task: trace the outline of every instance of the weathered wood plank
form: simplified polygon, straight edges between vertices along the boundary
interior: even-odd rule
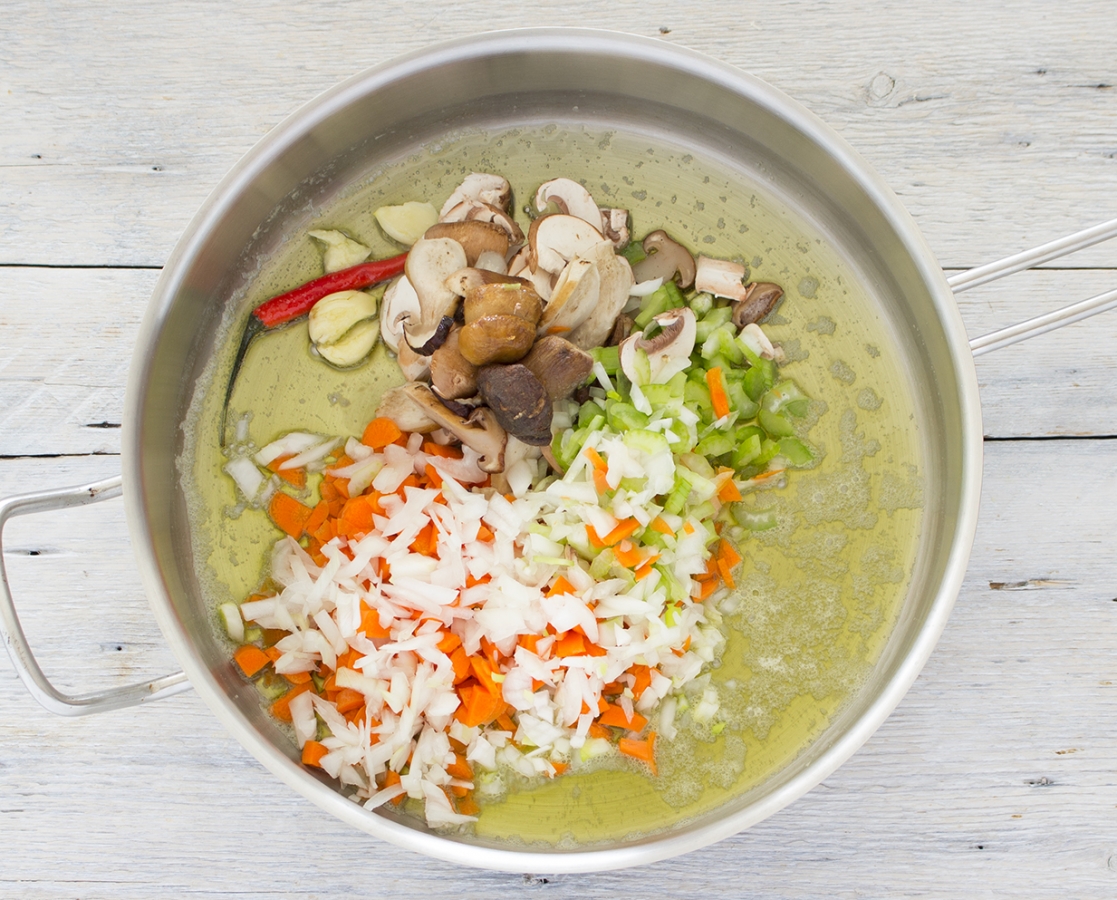
[[[261,769],[222,729],[193,693],[146,708],[77,721],[56,719],[32,704],[8,667],[0,665],[6,700],[0,707],[0,839],[5,845],[0,897],[41,898],[75,894],[83,898],[316,896],[520,896],[528,890],[556,897],[660,896],[944,896],[1111,897],[1117,884],[1113,823],[1117,797],[1117,724],[1112,649],[1117,641],[1117,565],[1110,550],[1117,525],[1117,496],[1117,441],[989,445],[981,522],[966,585],[939,645],[908,697],[864,749],[819,788],[764,823],[719,845],[652,867],[621,873],[541,879],[470,871],[415,857],[356,832],[306,804]],[[8,526],[8,564],[29,631],[49,670],[73,686],[94,687],[164,670],[172,663],[145,604],[127,547],[119,501],[92,508],[19,520]],[[113,459],[0,461],[0,495],[45,481],[74,482],[108,475]]]
[[[145,270],[16,268],[0,270],[0,456],[52,453],[118,453],[127,371],[140,321],[158,272]],[[1110,348],[1117,346],[1117,314],[1110,313],[977,360],[987,434],[998,437],[1117,434],[1117,359]],[[959,305],[971,337],[1117,286],[1117,270],[1034,271],[960,295]]]
[[[733,5],[619,1],[605,6],[583,0],[544,10],[525,6],[507,8],[495,19],[477,4],[427,5],[417,18],[412,3],[379,3],[375,15],[357,15],[350,7],[247,2],[221,9],[208,4],[180,4],[172,14],[132,0],[107,10],[98,3],[70,3],[65,14],[31,2],[8,5],[0,67],[0,116],[20,126],[0,131],[0,262],[160,265],[199,204],[233,163],[271,127],[318,92],[376,62],[487,27],[588,24],[639,33],[695,48],[755,73],[803,102],[841,132],[882,174],[912,211],[944,266],[969,267],[1111,217],[1117,166],[1117,67],[1112,54],[1112,9],[1104,0],[1077,4],[1056,14],[1041,5],[1005,5],[976,11],[963,0],[847,7],[782,2],[743,14]],[[1117,247],[1087,251],[1075,265],[1117,265]],[[348,50],[337,52],[341,32]]]

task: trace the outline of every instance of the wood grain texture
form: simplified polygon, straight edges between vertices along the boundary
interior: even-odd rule
[[[696,853],[637,870],[589,876],[508,875],[466,870],[418,857],[367,837],[308,805],[249,758],[194,694],[86,720],[58,720],[34,705],[5,661],[0,672],[0,899],[59,898],[477,897],[632,898],[787,897],[1112,898],[1117,892],[1117,464],[1116,315],[1110,314],[977,360],[987,436],[986,477],[980,524],[965,585],[935,653],[903,703],[860,752],[808,796],[747,832]],[[514,6],[477,2],[296,3],[286,0],[34,4],[5,3],[0,41],[0,494],[102,478],[117,472],[124,385],[135,335],[160,267],[197,207],[241,154],[300,104],[353,73],[400,53],[485,28],[553,24],[616,28],[695,48],[760,75],[820,115],[861,152],[906,203],[944,267],[963,269],[1117,215],[1117,23],[1109,0],[1060,5],[1020,0],[991,5],[955,0],[888,0],[859,7],[812,0],[739,4],[653,0]],[[96,689],[160,674],[176,667],[143,596],[119,500],[94,507],[15,520],[5,529],[5,560],[30,639],[48,673],[68,690]],[[959,296],[959,307],[971,337],[1117,286],[1117,243]]]
[[[343,78],[395,55],[478,30],[539,25],[580,25],[619,29],[689,46],[753,72],[793,96],[830,123],[872,163],[907,204],[945,267],[970,267],[1113,216],[1112,196],[1117,174],[1117,66],[1112,51],[1112,6],[1105,0],[1076,3],[1072,12],[1030,1],[980,6],[961,0],[875,3],[859,11],[821,1],[754,4],[568,1],[540,9],[473,2],[445,3],[382,2],[372,11],[350,3],[298,4],[256,0],[234,4],[194,2],[166,9],[135,0],[115,4],[112,13],[89,1],[60,4],[8,3],[0,75],[0,117],[20,125],[0,132],[0,262],[160,265],[199,204],[241,154],[294,109]],[[1086,252],[1074,265],[1117,265],[1117,248]]]

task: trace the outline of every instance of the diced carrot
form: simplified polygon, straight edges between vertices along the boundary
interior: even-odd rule
[[[428,455],[442,458],[455,459],[461,459],[463,456],[461,449],[451,446],[438,444],[432,441],[424,441],[421,447],[422,451]]]
[[[362,436],[361,442],[367,446],[379,450],[396,441],[404,434],[392,419],[385,417],[376,417],[366,427]]]
[[[312,680],[310,672],[294,672],[292,673],[285,673],[284,678],[293,685],[304,684]]]
[[[609,467],[606,461],[593,447],[586,447],[583,452],[596,470],[604,472]]]
[[[315,740],[308,740],[303,746],[301,762],[305,765],[320,767],[322,758],[330,751],[321,743]]]
[[[656,735],[653,730],[644,741],[623,737],[619,741],[617,747],[621,753],[630,757],[647,763],[653,775],[658,774],[654,756]]]
[[[437,645],[438,649],[447,654],[451,654],[457,647],[461,645],[461,638],[457,635],[449,631],[444,631]]]
[[[492,542],[495,538],[495,533],[483,523],[479,525],[475,540],[486,542]]]
[[[559,776],[565,773],[569,768],[569,763],[558,761],[552,761],[551,764],[555,771],[555,775]]]
[[[483,656],[474,655],[469,658],[472,673],[479,683],[494,696],[500,696],[502,692],[501,685],[494,680],[494,666],[488,659]]]
[[[364,656],[362,652],[350,647],[345,653],[338,655],[337,660],[337,668],[356,668],[356,662]]]
[[[605,546],[613,546],[623,540],[632,536],[636,531],[640,529],[640,523],[634,518],[630,518],[620,522],[602,539]]]
[[[722,558],[718,557],[717,560],[717,566],[722,579],[727,587],[731,590],[735,588],[735,583],[730,570]]]
[[[718,588],[718,581],[714,579],[699,581],[699,590],[697,594],[692,595],[700,601],[703,601],[710,597]]]
[[[361,618],[361,623],[358,630],[364,633],[369,639],[386,638],[390,636],[390,630],[381,624],[379,613],[370,607],[363,600],[360,602]]]
[[[738,501],[742,499],[742,495],[734,481],[731,477],[727,477],[719,489],[717,495],[720,501],[724,503]]]
[[[635,581],[640,581],[647,577],[652,573],[654,564],[659,558],[659,554],[655,554],[650,557],[638,568],[634,572]]]
[[[477,803],[472,797],[467,796],[458,800],[456,805],[457,811],[460,815],[474,816],[478,815],[480,809]]]
[[[734,546],[729,541],[722,539],[719,544],[718,555],[720,559],[724,561],[727,567],[732,568],[739,564],[743,558]]]
[[[402,498],[405,498],[406,494],[406,488],[410,487],[417,488],[422,486],[419,477],[413,473],[406,477],[402,483],[400,484],[395,493]]]
[[[344,713],[344,718],[350,723],[358,726],[365,720],[367,709],[366,704],[362,703],[357,707]]]
[[[472,780],[473,776],[473,772],[471,767],[465,758],[460,754],[455,754],[455,761],[446,767],[446,772],[454,778],[466,781]]]
[[[465,798],[471,793],[470,789],[463,786],[455,785],[449,785],[448,788],[449,792],[456,798]]]
[[[603,495],[607,493],[611,490],[607,480],[606,471],[594,468],[593,473],[593,479],[595,490],[599,495]]]
[[[618,563],[626,568],[634,568],[640,565],[643,559],[643,555],[640,549],[627,540],[621,540],[614,549],[615,558]]]
[[[468,656],[463,647],[459,646],[450,654],[454,672],[454,683],[459,684],[471,675],[471,668]]]
[[[270,661],[274,662],[279,659],[283,652],[274,646],[268,646],[263,651]]]
[[[339,495],[335,483],[335,479],[328,476],[319,484],[319,495],[322,500],[328,502],[338,499]]]
[[[371,532],[374,528],[373,521],[373,502],[367,497],[362,495],[346,501],[337,522],[337,534],[351,538]]]
[[[308,534],[313,535],[323,525],[327,518],[329,513],[329,506],[327,502],[323,500],[318,503],[313,509],[304,526],[304,531]]]
[[[563,633],[555,643],[555,655],[560,658],[575,656],[582,656],[587,655],[584,638],[582,634],[574,629]]]
[[[399,773],[390,769],[384,774],[383,788],[392,787],[399,784],[401,780]],[[402,794],[390,801],[394,805],[398,806],[402,804],[406,798],[406,794]]]
[[[269,655],[254,645],[246,644],[237,649],[233,656],[236,663],[246,677],[252,677],[272,662]]]
[[[498,716],[494,723],[502,730],[515,733],[517,729],[516,725],[509,714],[506,712]]]
[[[560,574],[547,591],[546,596],[550,597],[561,594],[574,593],[575,589],[571,583]]]
[[[493,668],[495,670],[499,669],[500,660],[502,659],[502,655],[495,645],[485,637],[481,637],[480,641],[480,645],[482,653]]]
[[[285,469],[281,468],[282,464],[293,457],[293,454],[287,454],[278,457],[268,464],[267,468],[278,476],[283,480],[300,490],[306,486],[307,476],[305,468],[291,468]]]
[[[685,521],[683,525],[684,532],[689,535],[694,533],[695,529],[693,525],[689,521]]]
[[[344,714],[364,705],[365,703],[364,695],[357,691],[349,688],[342,688],[338,693],[334,701],[337,708],[338,712]]]
[[[644,716],[634,711],[631,718],[626,717],[623,708],[616,704],[609,704],[607,709],[598,717],[598,721],[604,725],[622,728],[626,730],[639,732],[646,726],[647,720]]]
[[[592,546],[599,549],[605,548],[606,544],[598,534],[594,526],[587,524],[586,529],[588,539]]]
[[[715,416],[720,419],[728,415],[730,411],[730,405],[723,378],[722,371],[718,365],[707,370],[706,377]]]
[[[433,520],[429,520],[419,532],[414,540],[409,547],[412,551],[429,557],[436,556],[437,542],[438,533]]]
[[[538,654],[538,643],[541,638],[539,635],[529,634],[522,634],[517,637],[517,644],[532,653]]]
[[[292,687],[289,691],[273,702],[270,708],[271,714],[277,718],[289,724],[292,722],[292,718],[290,708],[290,702],[297,696],[312,688],[312,681]]]
[[[634,683],[632,687],[632,692],[635,699],[639,701],[643,693],[651,684],[651,667],[639,664],[635,664],[629,668],[628,672],[632,674],[634,678]]]
[[[507,711],[507,705],[499,695],[495,695],[480,685],[470,685],[466,684],[458,688],[459,693],[462,703],[455,712],[455,717],[468,727],[483,725],[493,722],[501,715]]]
[[[589,727],[588,734],[591,737],[602,739],[611,739],[611,732],[604,726],[594,721]]]
[[[443,479],[436,469],[432,465],[428,463],[425,467],[424,471],[428,482],[432,487],[441,489],[443,483]]]
[[[291,537],[297,539],[301,537],[312,510],[289,495],[280,491],[273,496],[268,506],[269,514],[276,525]]]
[[[661,516],[658,516],[650,522],[649,526],[651,529],[667,536],[674,536],[675,533],[670,526]]]

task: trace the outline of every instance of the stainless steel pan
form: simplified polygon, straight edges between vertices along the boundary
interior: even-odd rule
[[[887,185],[825,124],[775,89],[731,67],[665,43],[605,32],[554,29],[503,32],[470,38],[414,54],[363,73],[310,103],[274,130],[237,165],[198,213],[169,259],[149,306],[130,370],[121,479],[0,501],[0,529],[10,516],[124,495],[133,542],[154,614],[185,671],[147,683],[87,696],[65,696],[50,685],[27,647],[4,577],[0,590],[0,628],[13,663],[27,687],[50,711],[74,716],[141,703],[194,687],[238,740],[277,776],[320,806],[373,835],[438,858],[497,870],[562,872],[591,871],[655,861],[709,844],[762,820],[815,786],[855,751],[896,706],[930,655],[948,616],[965,573],[977,519],[982,463],[982,418],[972,356],[1117,305],[1117,291],[969,343],[952,294],[1117,234],[1117,221],[947,280],[910,217]],[[604,847],[539,851],[470,843],[364,811],[301,767],[251,699],[243,696],[225,644],[216,637],[191,558],[185,504],[175,464],[182,438],[180,429],[197,377],[212,354],[229,352],[218,340],[223,310],[212,298],[231,296],[251,278],[254,258],[333,185],[358,180],[376,159],[387,159],[462,126],[485,128],[528,121],[590,121],[699,141],[704,152],[726,159],[807,211],[861,275],[890,325],[914,386],[916,411],[924,426],[926,495],[923,532],[911,587],[884,652],[864,687],[823,734],[774,777],[684,827]]]

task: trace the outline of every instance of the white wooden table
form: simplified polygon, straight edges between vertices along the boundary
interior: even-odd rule
[[[750,831],[703,851],[643,869],[592,876],[505,875],[458,869],[380,843],[313,808],[270,776],[227,735],[195,695],[79,721],[56,719],[32,703],[5,660],[0,666],[0,897],[339,897],[657,897],[1117,897],[1117,313],[979,360],[987,439],[982,518],[966,583],[937,650],[900,708],[854,758],[805,798]],[[0,494],[95,479],[117,472],[125,376],[137,327],[159,269],[195,209],[238,157],[294,108],[344,77],[391,56],[474,30],[540,24],[597,25],[677,41],[753,71],[826,118],[875,165],[908,205],[945,268],[963,269],[1117,215],[1117,22],[1111,2],[912,0],[857,5],[785,0],[756,4],[653,0],[512,5],[471,2],[193,2],[37,3],[8,0],[0,11]],[[49,673],[71,690],[104,687],[175,668],[139,587],[119,502],[73,513],[19,520],[7,529],[8,564],[29,634]],[[1116,243],[963,295],[959,303],[972,336],[1117,285]]]

